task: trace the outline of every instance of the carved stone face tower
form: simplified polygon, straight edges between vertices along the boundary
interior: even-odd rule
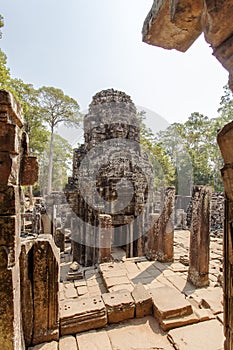
[[[122,92],[110,89],[97,93],[90,104],[88,113],[84,118],[84,132],[85,144],[74,150],[73,167],[73,177],[69,179],[69,183],[66,189],[66,195],[74,213],[73,228],[73,245],[74,259],[82,264],[87,265],[102,261],[100,251],[104,242],[100,244],[101,236],[100,231],[102,216],[107,216],[109,230],[104,235],[104,241],[112,245],[125,247],[127,256],[140,255],[142,249],[140,235],[142,223],[148,213],[148,207],[145,211],[148,200],[148,193],[153,181],[150,176],[152,169],[146,155],[142,152],[140,144],[140,122],[137,116],[136,108],[129,96]]]

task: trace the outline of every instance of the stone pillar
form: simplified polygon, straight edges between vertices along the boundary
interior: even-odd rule
[[[101,263],[111,261],[111,250],[112,230],[112,223],[111,216],[109,215],[99,215],[99,263]]]
[[[168,187],[165,189],[163,209],[159,218],[157,226],[158,232],[156,235],[159,242],[155,242],[157,249],[157,253],[156,251],[158,261],[163,262],[172,262],[174,258],[174,246],[173,248],[174,240],[174,217],[175,195],[175,187]]]
[[[192,215],[190,233],[189,263],[188,280],[198,287],[201,287],[209,285],[209,280],[208,276],[209,270],[209,254],[210,232],[210,215],[211,193],[211,187],[201,186],[194,186],[192,196]]]
[[[13,98],[11,94],[4,90],[0,90],[0,301],[0,343],[1,350],[19,350],[24,349],[23,334],[22,330],[21,317],[20,292],[19,269],[20,239],[20,230],[21,226],[20,213],[19,186],[20,152],[20,143],[22,126],[23,126],[20,113],[20,107]]]
[[[157,259],[158,243],[158,222],[160,215],[161,214],[153,213],[149,215],[150,228],[147,234],[147,240],[146,244],[145,255],[151,260],[155,260]]]
[[[59,256],[59,251],[55,245],[52,236],[42,234],[36,239],[26,239],[22,241],[22,250],[20,258],[21,287],[22,313],[23,325],[25,340],[27,346],[33,345],[54,340],[58,340],[59,336],[59,277],[59,265],[60,261]]]
[[[225,211],[224,234],[224,327],[226,339],[224,350],[233,350],[233,288],[232,282],[233,278],[233,121],[224,127],[219,133],[217,139],[224,161],[225,165],[221,170],[225,191],[225,195],[226,199],[225,204]]]

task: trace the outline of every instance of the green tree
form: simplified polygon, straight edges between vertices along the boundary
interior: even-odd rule
[[[11,88],[14,92],[14,94],[21,105],[23,113],[24,121],[24,128],[27,133],[29,137],[30,143],[30,151],[39,158],[43,151],[44,153],[46,143],[49,137],[49,133],[44,123],[40,106],[39,105],[39,92],[34,88],[32,84],[25,83],[20,79],[11,79]]]
[[[57,134],[54,134],[53,153],[53,170],[52,183],[52,187],[54,191],[61,191],[64,187],[67,182],[67,177],[71,171],[72,165],[73,152],[72,147],[68,142],[68,141],[63,138]],[[48,177],[48,171],[50,148],[50,143],[48,139],[46,145],[45,150],[43,154],[40,158],[40,185],[41,191],[43,195],[47,193]]]
[[[0,13],[0,27],[1,29],[4,25],[4,19],[2,15]],[[2,32],[0,29],[0,40],[2,37]]]
[[[62,90],[52,87],[43,87],[39,89],[39,103],[44,121],[47,123],[50,129],[50,150],[49,154],[48,175],[48,180],[47,193],[49,194],[52,189],[52,183],[53,161],[54,135],[55,129],[60,123],[64,123],[67,126],[73,126],[78,127],[81,120],[81,116],[79,112],[79,106],[76,100],[64,94]]]
[[[5,53],[0,49],[0,88],[2,89],[6,89],[11,91],[12,92],[11,86],[11,82],[10,71],[8,67],[7,69],[7,57]]]

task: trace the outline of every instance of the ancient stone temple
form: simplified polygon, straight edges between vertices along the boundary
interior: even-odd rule
[[[232,0],[161,0],[163,1],[154,0],[152,7],[145,20],[142,31],[143,37],[143,41],[151,45],[158,46],[167,49],[176,49],[185,53],[203,31],[205,39],[211,46],[213,50],[213,54],[229,73],[229,87],[233,92],[233,23],[232,18],[233,8],[233,4]],[[224,322],[226,339],[224,350],[233,350],[233,321],[232,298],[232,280],[233,276],[232,251],[232,185],[233,181],[232,168],[232,122],[224,127],[218,136],[218,141],[225,164],[222,173],[226,196],[225,206],[224,259],[224,307],[225,317]]]
[[[91,265],[95,263],[110,260],[111,246],[120,246],[125,248],[127,257],[138,256],[142,255],[144,243],[142,236],[146,229],[149,213],[151,209],[151,196],[153,192],[153,183],[152,168],[146,155],[142,150],[140,143],[140,125],[135,106],[128,95],[122,92],[110,89],[98,93],[94,96],[89,108],[88,114],[84,118],[84,131],[85,143],[78,148],[74,150],[73,167],[73,175],[69,180],[66,190],[67,199],[71,206],[73,211],[72,237],[73,243],[73,253],[74,259],[83,265]]]
[[[0,300],[0,350],[24,350],[26,346],[40,343],[46,340],[58,339],[58,291],[59,269],[59,255],[51,236],[42,235],[38,238],[34,237],[21,238],[21,214],[20,209],[21,205],[20,197],[22,193],[22,186],[33,185],[38,179],[38,166],[36,158],[29,155],[28,137],[23,130],[23,121],[20,106],[9,92],[0,89]]]

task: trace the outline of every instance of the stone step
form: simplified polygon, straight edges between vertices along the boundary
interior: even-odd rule
[[[107,315],[105,306],[101,297],[95,298],[83,298],[75,300],[62,301],[60,307],[60,327],[61,335],[66,335],[73,334],[84,331],[99,328],[106,326],[107,322]]]
[[[136,318],[141,318],[148,315],[152,314],[152,297],[142,284],[140,283],[136,285],[132,293],[132,296],[134,300],[135,304],[135,312]]]
[[[110,293],[106,293],[102,295],[103,300],[107,309],[108,321],[108,323],[116,323],[129,319],[134,318],[135,308],[134,300],[133,299],[131,295],[131,293],[126,290],[127,291],[122,291]]]
[[[167,286],[163,287],[160,287],[148,290],[151,295],[153,304],[154,315],[159,321],[163,320],[178,317],[191,315],[193,313],[192,306],[185,298],[183,294],[179,293],[176,289]]]

